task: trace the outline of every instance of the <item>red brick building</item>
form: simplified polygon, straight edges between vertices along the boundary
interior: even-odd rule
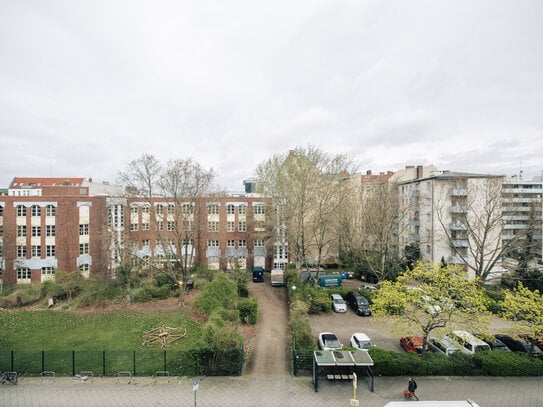
[[[14,178],[7,196],[0,196],[0,270],[5,284],[23,284],[43,281],[52,277],[56,270],[69,271],[80,270],[84,276],[97,275],[114,276],[116,267],[127,261],[158,267],[169,261],[184,261],[190,267],[197,264],[204,264],[213,269],[251,268],[254,264],[270,269],[273,265],[273,247],[266,243],[270,237],[267,211],[268,199],[252,194],[201,198],[195,201],[176,201],[166,198],[147,199],[134,197],[124,197],[114,188],[98,187],[81,178]]]

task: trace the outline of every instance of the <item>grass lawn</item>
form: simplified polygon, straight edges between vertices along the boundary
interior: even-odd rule
[[[182,328],[181,333],[187,328],[187,336],[170,344],[167,349],[174,350],[181,350],[192,349],[201,336],[201,330],[198,324],[190,319],[187,315],[179,311],[141,310],[129,311],[118,311],[90,314],[80,314],[64,311],[39,310],[41,311],[32,311],[0,312],[0,349],[17,351],[66,350],[138,350],[146,348],[158,350],[161,345],[142,346],[144,332],[163,325]]]

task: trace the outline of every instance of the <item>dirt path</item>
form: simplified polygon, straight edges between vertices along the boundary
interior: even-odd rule
[[[254,348],[245,365],[243,374],[247,376],[260,377],[289,376],[290,372],[289,363],[290,358],[288,348],[289,341],[288,322],[288,311],[286,291],[286,287],[271,287],[270,275],[265,275],[265,281],[260,283],[249,282],[249,294],[258,298],[259,315],[257,325],[257,330]]]

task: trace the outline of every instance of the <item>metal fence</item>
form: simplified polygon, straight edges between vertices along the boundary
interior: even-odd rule
[[[39,375],[43,372],[51,371],[60,376],[74,376],[82,372],[91,372],[95,376],[114,376],[119,372],[129,372],[134,376],[151,376],[160,371],[167,371],[170,375],[187,376],[236,376],[241,375],[244,359],[243,343],[239,348],[234,348],[229,351],[220,353],[207,350],[178,351],[164,350],[140,350],[126,351],[120,350],[74,351],[0,351],[0,371],[11,371],[26,375]]]

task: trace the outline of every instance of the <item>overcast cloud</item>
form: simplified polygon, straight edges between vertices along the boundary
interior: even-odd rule
[[[542,174],[543,160],[543,2],[538,0],[370,1],[357,0],[231,1],[0,0],[0,186],[6,187],[14,176],[92,177],[96,181],[113,181],[128,162],[146,152],[162,160],[192,157],[204,166],[216,168],[219,184],[229,190],[242,190],[242,180],[253,175],[258,163],[299,146],[314,145],[330,153],[350,153],[362,171],[399,170],[406,165],[433,164],[440,169],[514,175],[522,169],[526,178]]]

